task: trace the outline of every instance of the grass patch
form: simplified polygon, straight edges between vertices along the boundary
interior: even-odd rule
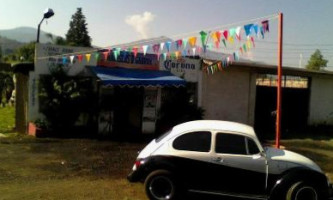
[[[137,153],[144,145],[140,144],[120,143],[108,141],[103,141],[79,139],[70,139],[66,140],[56,139],[38,139],[26,136],[12,135],[5,138],[0,138],[0,158],[1,162],[0,169],[0,199],[25,199],[29,200],[40,199],[89,199],[142,200],[146,199],[143,188],[141,184],[130,184],[126,179],[136,157]]]
[[[4,107],[0,107],[0,133],[8,133],[13,131],[15,124],[15,108],[12,106],[8,106]]]

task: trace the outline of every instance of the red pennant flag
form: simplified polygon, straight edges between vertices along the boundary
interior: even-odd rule
[[[138,49],[137,47],[134,47],[132,50],[134,54],[134,57],[137,57]]]
[[[253,47],[255,47],[254,38],[255,37],[251,37],[251,42],[252,40]]]
[[[160,44],[154,44],[156,45],[153,45],[153,48],[152,46],[154,53],[158,53],[159,52]]]
[[[243,48],[241,46],[240,49],[241,54],[243,54]]]
[[[106,62],[109,52],[109,51],[105,52],[103,52],[104,59]]]
[[[269,22],[270,21],[266,20],[261,22],[262,24],[263,29],[264,33],[267,32],[269,32]]]
[[[176,43],[177,51],[182,45],[183,41],[180,39],[181,40],[177,40]]]
[[[78,55],[77,55],[79,62],[82,62],[83,58],[84,57],[80,54]]]
[[[223,33],[224,38],[227,40],[228,40],[228,36],[229,34],[228,30],[225,30]]]

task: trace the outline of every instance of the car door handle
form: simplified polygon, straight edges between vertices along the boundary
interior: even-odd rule
[[[212,161],[215,162],[219,162],[220,163],[224,161],[224,159],[220,157],[216,157],[218,158],[213,158]]]

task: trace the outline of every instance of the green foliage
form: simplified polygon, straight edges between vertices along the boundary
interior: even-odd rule
[[[47,75],[41,76],[39,84],[39,88],[40,110],[45,116],[51,128],[55,130],[64,130],[64,128],[72,128],[77,120],[81,112],[92,112],[93,104],[93,99],[95,98],[91,81],[89,78],[72,77],[68,76],[61,65],[58,65],[51,69],[51,75]]]
[[[70,27],[66,35],[66,39],[69,45],[74,46],[78,46],[91,47],[91,38],[88,33],[87,24],[85,18],[85,17],[82,12],[82,8],[77,8],[77,9],[76,13],[72,16],[72,20],[70,22]]]
[[[19,48],[16,53],[16,60],[18,57],[20,61],[23,61],[34,62],[35,48],[35,42],[30,42],[32,43],[29,43]]]
[[[52,43],[56,45],[62,45],[64,46],[68,44],[65,38],[64,38],[60,36],[58,36],[54,38],[52,34],[51,33],[47,33],[46,36],[47,37],[51,40],[52,40]]]
[[[316,70],[318,71],[323,69],[327,66],[328,60],[324,59],[322,54],[321,54],[320,50],[317,49],[311,56],[306,67],[306,69],[312,70]]]
[[[5,72],[0,72],[0,103],[4,104],[8,103],[9,100],[12,94],[12,92],[14,88],[13,75],[11,73]]]

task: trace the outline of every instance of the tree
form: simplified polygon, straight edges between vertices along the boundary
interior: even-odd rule
[[[56,65],[50,69],[50,75],[44,75],[40,77],[39,84],[39,92],[40,110],[44,115],[51,129],[63,132],[66,129],[70,129],[74,127],[76,122],[78,118],[81,113],[88,113],[88,116],[93,116],[92,112],[95,112],[94,102],[96,97],[94,92],[92,83],[90,78],[84,77],[74,77],[68,76],[62,65]],[[91,125],[90,123],[87,125]]]
[[[62,36],[57,36],[54,38],[53,34],[49,33],[47,33],[46,36],[47,37],[52,41],[52,44],[59,45],[66,45],[68,44],[65,38],[61,37]]]
[[[35,48],[35,42],[30,42],[32,43],[29,43],[19,48],[16,53],[16,58],[17,58],[21,61],[23,61],[34,62]]]
[[[317,70],[317,71],[321,70],[327,66],[328,60],[324,59],[322,54],[321,54],[320,50],[317,49],[311,56],[306,67],[306,69],[313,70]]]
[[[77,8],[76,14],[72,15],[72,19],[70,22],[70,27],[66,35],[66,39],[69,45],[74,46],[78,46],[91,47],[91,38],[88,34],[87,24],[85,18],[85,17],[82,12],[82,8]]]

